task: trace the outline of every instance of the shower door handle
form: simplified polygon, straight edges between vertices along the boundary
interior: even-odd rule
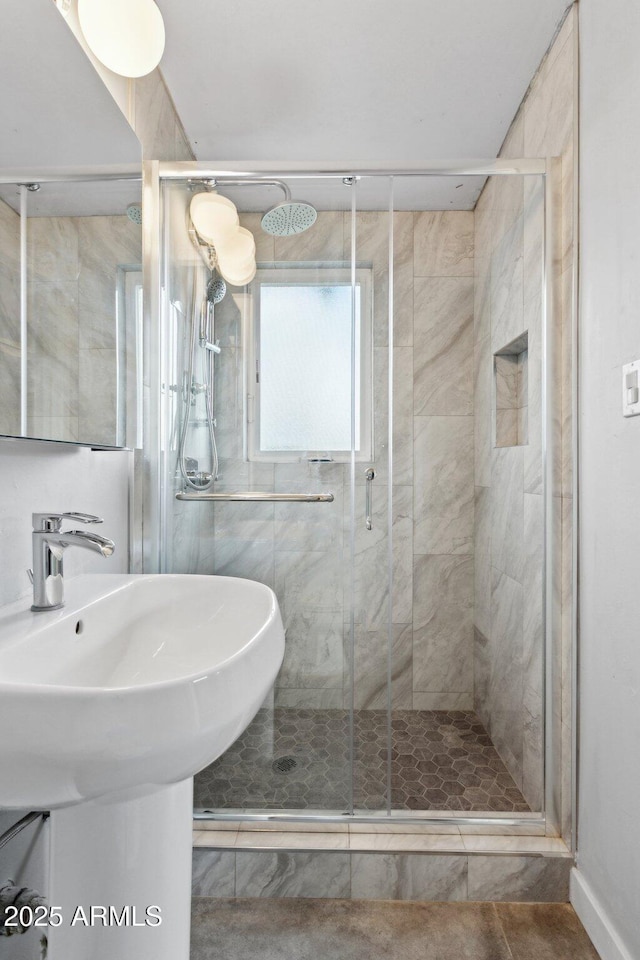
[[[366,516],[365,526],[368,531],[372,530],[372,483],[375,477],[375,472],[373,468],[369,468],[365,473],[366,481],[366,504],[365,508]]]

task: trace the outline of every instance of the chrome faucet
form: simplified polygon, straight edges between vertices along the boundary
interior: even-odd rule
[[[33,544],[33,569],[28,571],[33,587],[33,595],[34,601],[31,609],[35,611],[51,610],[61,608],[64,604],[63,555],[68,546],[79,546],[99,553],[104,557],[110,557],[116,548],[113,541],[90,532],[75,531],[61,532],[62,522],[66,519],[87,523],[103,523],[101,518],[86,514],[72,512],[70,513],[36,513],[32,514],[33,526],[32,540]]]

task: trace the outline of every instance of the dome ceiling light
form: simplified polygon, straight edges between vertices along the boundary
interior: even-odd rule
[[[239,226],[239,219],[236,206],[231,200],[215,192],[202,192],[194,195],[190,204],[190,215],[191,221],[199,237],[214,248],[218,271],[225,281],[234,286],[244,286],[252,281],[256,273],[256,248],[254,236],[248,229]]]
[[[122,76],[130,78],[142,77],[152,72],[160,62],[165,47],[165,30],[162,15],[154,0],[78,0],[78,17],[84,37],[91,51],[104,66]]]

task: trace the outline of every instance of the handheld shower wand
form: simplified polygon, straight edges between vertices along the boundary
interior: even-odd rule
[[[221,349],[218,342],[211,342],[214,318],[214,306],[223,299],[226,293],[226,282],[221,278],[216,276],[212,270],[211,277],[207,285],[205,301],[201,314],[200,332],[199,341],[200,346],[217,354],[221,354]]]
[[[213,411],[213,392],[214,380],[213,355],[221,352],[219,344],[213,341],[214,315],[214,306],[221,301],[226,293],[226,283],[215,275],[216,254],[213,247],[201,240],[192,224],[188,223],[188,234],[211,275],[206,286],[204,299],[200,307],[199,325],[197,318],[198,284],[198,268],[194,264],[193,273],[190,332],[188,346],[188,366],[183,400],[184,410],[179,438],[178,463],[180,474],[186,487],[196,490],[203,491],[211,487],[218,475],[219,463]],[[211,472],[198,470],[197,460],[186,455],[186,447],[192,408],[200,394],[204,397],[205,415],[212,460]],[[194,377],[196,345],[203,349],[204,355],[202,360],[203,384],[196,384]],[[207,250],[206,258],[202,248]]]

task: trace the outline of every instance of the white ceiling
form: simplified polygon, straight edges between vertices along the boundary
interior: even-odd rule
[[[22,182],[37,179],[45,173],[79,172],[140,167],[141,148],[137,137],[56,7],[50,0],[22,0],[2,4],[2,27],[0,31],[0,59],[2,78],[0,89],[0,177],[11,175]],[[98,181],[90,183],[43,183],[39,193],[28,193],[28,215],[33,216],[82,216],[124,213],[128,203],[140,199],[141,183]],[[17,211],[21,202],[16,183],[0,184],[0,198]]]
[[[141,161],[140,144],[112,97],[51,0],[21,0],[2,3],[2,20],[0,32],[0,60],[2,81],[0,85],[0,171],[38,171],[66,169],[80,170],[100,166],[130,166]]]
[[[473,176],[443,177],[393,177],[393,208],[398,210],[473,209],[485,181],[485,177]],[[310,203],[319,211],[350,210],[352,205],[352,192],[350,187],[344,183],[341,177],[333,178],[300,178],[285,180],[294,200],[300,200]],[[282,191],[273,186],[260,185],[229,187],[220,181],[218,191],[231,199],[240,211],[266,211],[284,199]],[[361,210],[388,210],[391,202],[391,177],[361,177],[356,184],[356,209]]]
[[[27,192],[27,217],[71,217],[125,215],[128,204],[141,202],[142,188],[140,180],[94,180],[96,181],[42,182],[38,192]],[[20,208],[20,187],[16,184],[0,184],[0,198],[17,212]]]
[[[193,148],[199,160],[384,161],[398,168],[424,168],[433,160],[495,157],[521,100],[563,16],[569,0],[246,0],[158,0],[166,22],[167,42],[162,69]],[[448,208],[473,206],[479,185],[470,182],[461,189],[443,180],[438,190],[432,183],[429,196],[410,189],[401,204]]]

